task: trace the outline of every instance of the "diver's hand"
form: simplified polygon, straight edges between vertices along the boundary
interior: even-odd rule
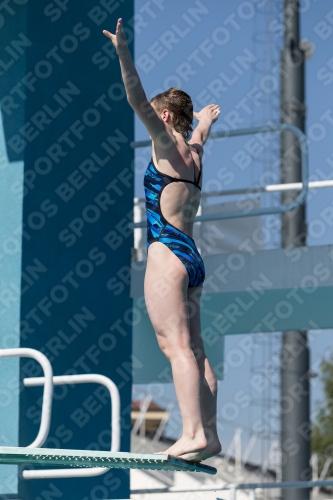
[[[220,114],[220,109],[219,105],[215,104],[210,104],[202,109],[200,112],[193,112],[193,114],[194,118],[198,120],[199,122],[203,120],[212,122],[213,123],[217,120]]]
[[[123,26],[122,22],[122,18],[119,18],[117,22],[116,28],[116,32],[117,33],[113,34],[106,30],[103,30],[103,34],[109,38],[110,38],[113,44],[116,49],[117,54],[120,55],[128,52],[128,47],[126,37]]]

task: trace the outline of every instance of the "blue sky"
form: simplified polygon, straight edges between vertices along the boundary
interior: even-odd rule
[[[282,41],[281,32],[281,2],[261,0],[249,2],[238,0],[233,2],[184,0],[177,2],[135,0],[136,11],[146,25],[135,36],[135,60],[148,98],[172,86],[179,86],[191,95],[196,111],[208,103],[218,103],[221,108],[221,117],[211,130],[256,126],[279,120],[279,75],[277,68]],[[331,137],[333,132],[333,5],[327,0],[302,0],[301,5],[301,38],[310,40],[314,49],[313,58],[306,61],[306,125],[309,143],[310,179],[333,179],[333,150]],[[234,175],[231,183],[219,187],[227,189],[278,182],[272,175],[274,163],[279,155],[279,140],[272,140],[246,169],[242,169],[235,161],[235,155],[249,138],[239,138],[207,142],[203,165],[203,191],[217,190],[217,173],[223,166]],[[308,245],[320,245],[333,243],[333,228],[322,212],[332,203],[332,189],[323,189],[311,193],[307,207],[307,217],[309,228]],[[240,368],[230,368],[225,381],[220,383],[219,413],[227,401],[232,401],[238,390],[249,391],[248,380],[255,363],[262,363],[266,356],[279,345],[278,340],[261,351],[261,359],[246,359]],[[330,354],[332,331],[314,333],[310,338],[311,362],[316,371],[319,361]],[[260,413],[260,408],[251,407],[230,421],[221,432],[225,450],[237,424],[250,427]],[[136,196],[143,197],[144,158],[149,162],[150,148],[137,151]],[[313,379],[312,406],[324,396],[319,378]],[[226,337],[225,352],[237,349],[243,335]],[[148,139],[148,135],[141,123],[136,118],[136,140]],[[261,203],[266,206],[279,203],[278,195],[265,195]],[[255,455],[255,459],[262,460],[262,450],[267,453],[267,444],[261,443]],[[165,387],[164,399],[174,399],[173,387]],[[279,246],[279,234],[272,234],[271,248]],[[277,389],[271,388],[271,399],[277,398]],[[176,432],[169,428],[170,436]]]

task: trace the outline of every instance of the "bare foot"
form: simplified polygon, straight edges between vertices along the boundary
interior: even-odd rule
[[[200,453],[207,448],[207,440],[204,434],[191,439],[184,436],[181,438],[169,448],[166,451],[154,453],[155,454],[167,454],[182,458],[186,458],[180,455],[188,454],[192,455],[196,457],[196,461],[200,461]]]
[[[214,441],[209,443],[204,450],[199,451],[199,453],[189,453],[180,455],[179,458],[180,458],[191,461],[197,462],[205,460],[220,453],[222,449],[222,447],[218,438],[217,437]]]

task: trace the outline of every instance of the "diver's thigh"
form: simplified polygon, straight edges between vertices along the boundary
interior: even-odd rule
[[[189,326],[187,304],[188,275],[185,267],[175,254],[172,253],[170,249],[160,242],[153,242],[149,248],[144,284],[144,292],[146,305],[149,316],[156,334],[165,337],[175,337],[175,342],[183,340],[189,343]]]

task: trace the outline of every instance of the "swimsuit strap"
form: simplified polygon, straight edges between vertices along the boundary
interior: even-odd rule
[[[192,162],[194,170],[194,181],[189,180],[180,178],[176,178],[164,173],[160,172],[155,166],[153,161],[153,157],[151,157],[151,162],[156,171],[161,175],[170,179],[175,182],[179,182],[179,181],[191,183],[195,185],[201,190],[201,187],[199,186],[200,176],[201,178],[202,165],[200,160],[200,170],[199,174],[198,181],[195,181],[195,164],[190,146],[187,142],[185,142],[188,147],[189,147],[191,156],[192,158]],[[200,156],[196,148],[194,148],[199,156],[200,159]]]
[[[186,143],[188,146],[189,147],[192,159],[192,162],[194,170],[194,184],[199,185],[199,183],[201,175],[202,168],[201,161],[200,162],[200,168],[198,180],[196,183],[195,178],[195,166],[196,166],[194,161],[190,145],[187,143]],[[200,156],[196,148],[193,146],[199,156],[199,160],[200,158]]]

